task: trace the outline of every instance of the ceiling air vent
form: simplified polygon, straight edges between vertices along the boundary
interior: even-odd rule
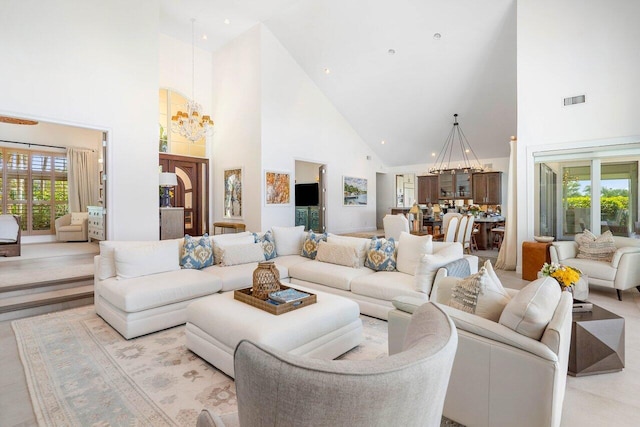
[[[577,96],[564,98],[564,106],[568,106],[583,103],[585,103],[586,99],[585,100],[585,95],[581,95]]]

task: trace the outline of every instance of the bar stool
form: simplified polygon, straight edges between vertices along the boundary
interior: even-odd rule
[[[477,222],[474,222],[472,231],[471,236],[471,251],[478,251],[477,239],[476,237],[480,232],[480,230],[481,224]]]
[[[492,237],[492,249],[495,248],[500,249],[501,245],[503,241],[505,230],[505,222],[498,222],[495,227],[491,229]]]

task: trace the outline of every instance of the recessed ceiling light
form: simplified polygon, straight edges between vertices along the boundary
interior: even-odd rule
[[[230,20],[227,18],[223,20],[224,24],[228,24],[226,25],[230,24]]]
[[[203,34],[202,37],[203,40],[207,40],[208,38],[206,34]]]
[[[328,68],[325,68],[324,71],[325,74],[330,74],[331,72],[332,71]]]
[[[439,33],[434,33],[433,38],[437,40],[439,40],[441,38],[441,34]]]
[[[395,49],[388,49],[388,54],[390,55],[394,55],[396,53]]]
[[[387,142],[384,140],[382,140],[381,143],[383,145]]]
[[[436,155],[435,151],[434,153],[433,151],[431,154],[432,157],[435,157]]]
[[[469,148],[465,149],[465,153],[469,153],[471,151],[468,149]]]

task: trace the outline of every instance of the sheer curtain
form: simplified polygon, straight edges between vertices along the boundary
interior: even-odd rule
[[[87,212],[87,206],[95,205],[98,199],[98,188],[99,180],[98,159],[97,154],[94,150],[77,148],[68,148],[67,152],[68,166],[68,188],[69,212]]]
[[[517,169],[517,138],[512,136],[510,142],[510,151],[509,172],[507,194],[508,192],[508,204],[506,216],[505,231],[502,244],[499,252],[495,267],[504,270],[515,270],[517,262],[517,194],[516,187]]]

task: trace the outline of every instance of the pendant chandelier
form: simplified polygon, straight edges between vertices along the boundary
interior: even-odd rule
[[[172,123],[171,128],[173,132],[179,134],[192,142],[198,141],[210,133],[214,124],[209,115],[202,115],[202,105],[196,102],[194,97],[195,75],[195,19],[191,18],[192,28],[192,95],[191,99],[187,101],[186,108],[186,112],[178,111],[176,115],[171,117]]]
[[[453,174],[461,170],[465,173],[481,172],[483,169],[476,155],[459,125],[457,120],[458,114],[454,114],[454,121],[453,126],[448,136],[442,149],[436,158],[433,167],[429,169],[429,173],[434,174],[439,174],[448,173]],[[461,152],[462,162],[457,164],[457,167],[452,167],[451,160],[454,150],[458,146]],[[469,159],[471,154],[475,163]]]

